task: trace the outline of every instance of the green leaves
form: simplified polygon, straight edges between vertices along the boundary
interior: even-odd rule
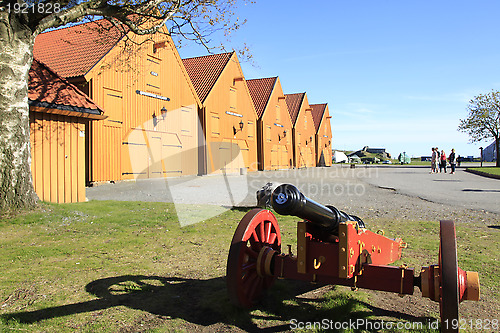
[[[490,93],[479,95],[470,100],[467,109],[469,112],[467,119],[460,119],[458,130],[467,133],[470,137],[470,142],[477,142],[484,139],[493,138],[498,140],[500,132],[500,92],[492,90]]]

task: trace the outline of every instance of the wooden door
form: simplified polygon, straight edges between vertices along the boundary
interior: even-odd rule
[[[149,155],[148,172],[148,178],[158,178],[163,176],[162,161],[162,139],[161,135],[154,132],[149,132],[149,141],[149,147],[148,151]]]
[[[182,174],[182,158],[183,148],[178,136],[172,133],[165,133],[163,137],[163,144],[162,161],[163,165],[164,175],[168,177],[173,176],[178,176]]]

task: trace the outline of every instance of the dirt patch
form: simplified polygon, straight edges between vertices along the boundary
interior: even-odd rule
[[[37,288],[35,284],[22,288],[18,288],[3,301],[0,306],[2,310],[18,311],[26,308],[36,302],[39,298],[44,296],[38,294]]]

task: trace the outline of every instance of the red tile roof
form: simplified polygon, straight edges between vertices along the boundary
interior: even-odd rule
[[[103,110],[84,93],[75,86],[59,76],[47,66],[38,60],[34,59],[29,72],[29,84],[28,97],[30,106],[35,106],[47,109],[55,109],[69,111],[73,111],[72,115],[79,115],[94,118],[101,118]],[[97,117],[89,115],[97,115]]]
[[[270,78],[265,78],[246,80],[252,99],[256,108],[258,119],[261,118],[267,105],[274,87],[278,77],[272,77]]]
[[[298,115],[300,111],[300,108],[303,102],[304,96],[305,98],[305,93],[297,93],[293,94],[285,94],[286,101],[293,125],[295,125]]]
[[[212,89],[220,75],[234,53],[233,51],[229,53],[225,53],[191,58],[183,59],[184,65],[199,97],[202,103],[204,101]]]
[[[125,28],[119,29],[114,26],[107,20],[97,20],[99,21],[90,22],[47,32],[41,34],[36,37],[34,48],[34,57],[46,64],[60,75],[66,78],[81,76],[86,74],[103,56],[107,54],[126,33]]]
[[[326,109],[327,104],[323,104],[309,104],[312,109],[312,113],[313,121],[315,126],[316,132],[318,132],[324,113]]]

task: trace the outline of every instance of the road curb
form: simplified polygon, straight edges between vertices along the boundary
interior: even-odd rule
[[[465,171],[471,173],[485,177],[489,178],[498,179],[500,180],[500,175],[497,175],[491,174],[476,170],[465,169]]]

